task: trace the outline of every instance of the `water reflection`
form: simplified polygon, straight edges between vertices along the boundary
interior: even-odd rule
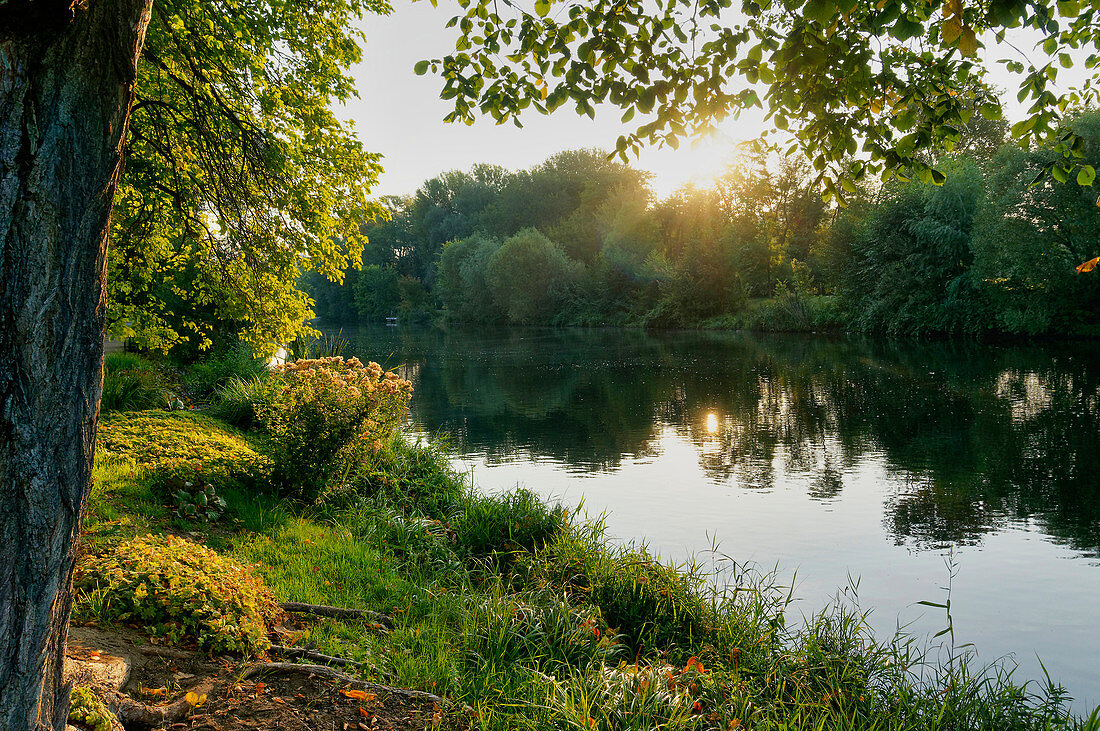
[[[883,461],[892,486],[882,507],[882,523],[894,541],[920,549],[974,543],[1009,523],[1030,521],[1050,537],[1092,557],[1100,555],[1100,488],[1095,467],[1100,421],[1096,346],[996,347],[965,343],[910,344],[856,339],[757,336],[733,334],[658,334],[596,330],[423,331],[388,328],[351,333],[356,352],[404,364],[416,385],[414,418],[430,430],[448,430],[460,452],[482,454],[489,463],[546,458],[583,474],[619,471],[624,461],[657,456],[668,428],[694,445],[699,468],[713,484],[757,491],[776,490],[777,475],[803,477],[807,499],[827,503],[841,498],[857,466],[871,458]]]

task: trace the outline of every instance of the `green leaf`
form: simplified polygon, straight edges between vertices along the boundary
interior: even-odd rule
[[[536,14],[540,17],[546,17],[549,12],[551,4],[549,0],[536,0],[535,9]]]
[[[1096,173],[1094,167],[1090,165],[1082,165],[1082,166],[1078,173],[1076,178],[1078,185],[1085,186],[1092,186],[1094,179],[1095,181]]]
[[[811,0],[806,5],[804,9],[804,17],[814,20],[823,25],[829,25],[837,13],[837,7],[833,0]]]
[[[418,75],[424,75],[427,71],[430,63],[426,60],[421,60],[416,63],[414,67],[414,72]]]

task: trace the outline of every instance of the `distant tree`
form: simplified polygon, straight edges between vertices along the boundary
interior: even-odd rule
[[[595,259],[601,247],[606,219],[600,214],[609,200],[649,202],[648,174],[608,158],[607,152],[597,150],[573,150],[559,153],[532,169],[511,176],[498,197],[485,213],[483,226],[486,231],[502,238],[510,236],[527,227],[536,227],[561,246],[570,257],[588,264]]]
[[[482,219],[487,208],[496,201],[511,176],[503,168],[487,165],[476,165],[470,172],[450,171],[425,182],[416,192],[407,206],[409,221],[410,247],[399,254],[402,273],[419,278],[430,286],[435,273],[435,263],[443,247],[447,242],[469,236],[483,224]]]
[[[486,277],[495,302],[505,313],[509,322],[520,324],[540,324],[550,322],[565,302],[572,284],[581,273],[583,266],[569,258],[565,252],[536,229],[525,229],[505,241],[489,260]]]
[[[950,174],[944,186],[916,182],[893,184],[883,190],[875,206],[848,243],[850,259],[840,288],[856,328],[896,335],[916,335],[930,333],[973,333],[987,329],[971,269],[974,256],[971,247],[972,224],[986,193],[981,173],[975,162],[964,158],[939,163]]]
[[[400,276],[395,266],[391,264],[384,265],[372,264],[364,267],[351,286],[353,292],[355,312],[358,317],[364,320],[377,322],[396,314],[401,299],[398,284]]]
[[[989,166],[988,196],[976,219],[973,244],[975,276],[990,304],[995,320],[989,325],[1012,332],[1024,333],[1071,332],[1094,328],[1100,317],[1100,283],[1093,277],[1079,276],[1074,270],[1078,264],[1100,253],[1100,208],[1096,205],[1095,190],[1059,180],[1055,175],[1044,176],[1035,184],[1036,175],[1062,158],[1056,143],[1026,151],[1014,146],[1005,146]],[[1076,138],[1082,141],[1083,162],[1100,166],[1100,113],[1092,112],[1069,123]]]
[[[496,239],[479,234],[446,244],[439,259],[435,281],[438,294],[448,319],[459,322],[476,323],[499,322],[504,314],[495,302],[487,280],[489,262],[501,245]]]

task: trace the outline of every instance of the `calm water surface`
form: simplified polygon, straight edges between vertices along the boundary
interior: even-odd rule
[[[501,491],[522,486],[597,514],[606,511],[610,535],[623,540],[643,538],[665,558],[678,560],[710,549],[713,540],[736,561],[753,562],[795,582],[796,607],[808,614],[824,606],[856,576],[860,603],[880,637],[903,625],[920,636],[945,627],[943,612],[916,605],[919,600],[943,601],[949,573],[944,561],[953,554],[956,572],[951,596],[957,643],[974,643],[983,662],[1011,655],[1020,666],[1017,679],[1042,677],[1036,655],[1078,700],[1076,710],[1100,703],[1100,352],[1096,344],[996,348],[967,343],[927,344],[822,337],[684,333],[660,334],[614,330],[499,330],[451,332],[382,327],[343,331],[354,353],[391,366],[404,365],[416,386],[411,417],[416,431],[449,431],[457,457],[484,491]]]

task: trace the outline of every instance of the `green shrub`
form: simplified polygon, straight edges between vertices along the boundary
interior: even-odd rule
[[[462,500],[467,488],[467,478],[452,467],[444,442],[415,443],[398,435],[384,443],[383,449],[368,456],[361,466],[352,489],[358,497],[381,498],[407,516],[425,515],[437,519],[449,519]]]
[[[101,421],[97,436],[97,447],[107,453],[131,460],[139,466],[157,469],[169,469],[196,463],[202,464],[207,473],[220,472],[243,478],[258,479],[270,469],[270,461],[254,450],[240,434],[211,418],[188,412],[173,412],[146,411],[106,415]]]
[[[347,474],[364,455],[381,450],[406,412],[412,389],[412,384],[374,363],[364,366],[356,357],[345,361],[339,357],[301,360],[277,368],[274,375],[280,387],[270,403],[261,407],[259,416],[271,437],[276,469],[274,480],[290,494],[307,501],[316,498],[335,476]]]
[[[266,371],[261,375],[257,375],[247,378],[232,377],[226,382],[218,386],[215,392],[215,402],[209,411],[212,415],[242,429],[251,429],[259,425],[258,411],[272,402],[276,393],[276,383]]]
[[[85,557],[79,562],[74,577],[74,587],[78,593],[75,611],[78,616],[105,622],[135,623],[142,625],[151,636],[165,639],[174,644],[188,642],[212,653],[228,652],[251,654],[267,650],[266,623],[278,612],[271,593],[250,569],[205,547],[180,538],[146,535],[118,545],[104,553]]]
[[[71,692],[70,701],[69,722],[80,724],[95,731],[113,731],[117,724],[120,725],[116,718],[90,687],[76,687]]]

